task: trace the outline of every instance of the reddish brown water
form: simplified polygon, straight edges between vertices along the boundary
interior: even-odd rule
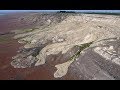
[[[0,42],[0,80],[46,80],[50,79],[48,80],[54,79],[53,74],[53,72],[52,74],[45,65],[41,66],[28,68],[24,69],[17,69],[13,68],[10,64],[12,60],[12,57],[16,55],[18,50],[20,46],[23,46],[16,41],[18,40],[14,40],[12,37],[15,35],[8,35],[8,36],[6,35],[7,38],[9,38],[9,40],[4,42]],[[15,28],[15,24],[18,24],[16,23],[12,23],[14,22],[14,18],[6,17],[1,18],[0,16],[0,33],[5,33],[15,29],[18,28],[20,28],[16,26]]]
[[[36,67],[34,67],[23,69],[17,69],[13,68],[10,64],[12,60],[12,57],[16,55],[17,53],[17,51],[21,45],[17,42],[17,40],[12,39],[12,36],[8,36],[10,37],[10,40],[11,41],[7,42],[0,43],[0,80],[51,80],[56,79],[53,76],[53,71],[52,73],[48,66],[44,65]]]
[[[0,80],[54,80],[55,78],[54,79],[53,75],[56,70],[54,66],[54,63],[51,63],[36,67],[34,67],[23,69],[17,69],[13,68],[10,64],[12,60],[12,57],[16,55],[18,50],[20,46],[23,46],[16,41],[18,40],[14,40],[12,37],[15,35],[9,35],[5,37],[9,38],[10,39],[5,42],[0,42]],[[20,28],[20,27],[21,26],[16,24],[20,24],[18,22],[14,22],[14,15],[12,18],[8,17],[5,17],[1,18],[0,16],[0,33],[3,33],[8,32],[12,30]],[[64,79],[70,79],[70,77],[69,76],[65,76]],[[23,25],[21,28],[24,28]]]

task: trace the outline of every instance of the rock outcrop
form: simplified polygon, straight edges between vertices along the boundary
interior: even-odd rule
[[[14,57],[13,58],[13,62],[12,60],[11,65],[15,68],[25,68],[33,66],[37,66],[42,65],[46,63],[47,58],[52,55],[59,55],[60,52],[64,57],[62,63],[58,63],[55,67],[57,68],[57,71],[53,74],[55,78],[60,78],[66,76],[69,72],[73,77],[77,77],[74,79],[88,79],[92,80],[99,79],[109,79],[111,80],[116,79],[120,79],[120,77],[113,73],[114,69],[112,67],[110,72],[105,65],[106,69],[103,69],[103,66],[98,62],[104,62],[104,64],[109,62],[112,64],[117,65],[117,69],[119,70],[120,69],[119,65],[120,65],[120,58],[119,54],[120,54],[119,48],[120,40],[119,41],[120,33],[120,16],[109,15],[87,14],[73,14],[69,13],[69,14],[58,13],[56,14],[51,14],[39,16],[40,17],[31,18],[27,21],[32,22],[38,22],[37,26],[31,29],[18,30],[14,30],[15,34],[16,34],[14,38],[17,39],[19,43],[24,43],[24,47],[20,49],[19,54]],[[75,54],[80,50],[81,50],[77,56],[77,58]],[[22,20],[27,20],[24,16]],[[85,45],[89,43],[92,43],[89,45]],[[71,58],[75,58],[73,59],[71,61]]]

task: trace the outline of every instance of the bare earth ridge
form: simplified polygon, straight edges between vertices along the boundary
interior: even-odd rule
[[[18,23],[22,22],[32,26],[33,27],[19,29],[15,29],[10,32],[15,33],[14,39],[18,40],[18,42],[24,44],[24,46],[20,48],[17,55],[12,57],[13,61],[11,63],[12,66],[17,69],[20,69],[40,67],[44,66],[48,68],[51,73],[52,77],[55,79],[66,79],[87,80],[116,80],[120,79],[120,24],[120,16],[110,15],[91,14],[87,14],[59,13],[50,13],[46,14],[40,13],[33,13],[35,14],[21,15],[15,20],[19,20]]]

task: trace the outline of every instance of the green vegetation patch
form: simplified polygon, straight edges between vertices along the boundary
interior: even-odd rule
[[[78,57],[80,56],[81,51],[82,51],[90,46],[93,42],[88,43],[82,44],[81,45],[80,47],[79,45],[79,49],[70,59],[70,60],[74,60]]]
[[[28,33],[34,31],[35,29],[39,29],[37,28],[33,28],[29,29],[25,29],[15,30],[11,31],[16,33],[14,34],[19,34]]]
[[[4,43],[10,41],[11,37],[8,35],[0,35],[0,43]]]
[[[30,29],[24,29],[24,32],[31,32],[37,29],[40,29],[38,28],[32,28]]]
[[[35,28],[31,29],[25,29],[21,30],[21,33],[26,33],[31,32],[36,29],[33,29]]]

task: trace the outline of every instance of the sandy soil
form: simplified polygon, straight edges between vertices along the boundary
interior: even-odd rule
[[[11,36],[7,36],[11,39],[9,41],[0,43],[0,80],[24,80],[28,79],[26,80],[42,79],[40,80],[45,79],[43,80],[48,79],[53,79],[54,77],[53,78],[52,73],[50,76],[50,72],[47,67],[42,66],[38,67],[29,68],[25,69],[16,69],[11,66],[10,63],[12,61],[12,57],[16,55],[17,54],[17,50],[18,50],[20,46],[23,46],[16,41],[18,40],[14,40],[12,37],[14,36],[9,35]],[[25,25],[21,25],[15,22],[14,23],[14,19],[18,16],[3,16],[5,17],[0,17],[0,33],[5,33],[15,29],[17,29],[21,27],[22,28],[27,28],[23,26]],[[18,26],[15,26],[16,25]]]
[[[51,60],[47,60],[49,61],[48,64],[35,67],[28,68],[24,69],[16,69],[10,65],[11,61],[12,61],[12,57],[16,55],[18,50],[20,49],[18,48],[24,45],[18,43],[18,41],[12,38],[15,35],[7,35],[5,36],[9,38],[9,41],[0,43],[0,80],[55,80],[54,75],[53,77],[54,72],[58,69],[55,68],[56,63],[59,63],[57,62],[52,63],[51,58],[48,58]],[[17,15],[12,15],[0,16],[0,34],[2,33],[11,32],[9,31],[23,28],[30,28],[31,26],[32,25],[27,25],[27,26],[16,21],[17,19],[21,14],[15,14]],[[69,75],[67,75],[62,78],[59,79],[74,79],[71,77],[69,77]],[[54,56],[55,60],[57,57],[58,56]],[[51,56],[52,58],[54,57],[52,56]]]

